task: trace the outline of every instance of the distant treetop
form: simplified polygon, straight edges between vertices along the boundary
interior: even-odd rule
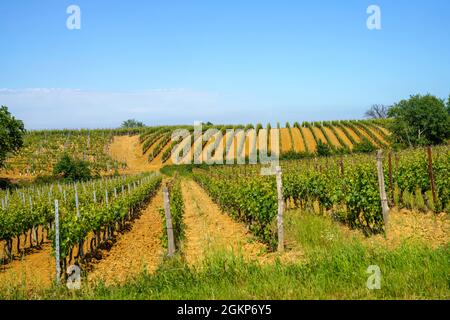
[[[375,104],[373,105],[372,105],[370,109],[365,112],[365,117],[373,119],[381,119],[388,118],[388,113],[389,107],[384,105]]]
[[[121,126],[121,128],[138,128],[145,127],[145,124],[142,122],[138,121],[134,119],[131,119],[124,121]]]

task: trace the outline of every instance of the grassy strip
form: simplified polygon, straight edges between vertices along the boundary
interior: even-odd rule
[[[244,299],[449,299],[448,274],[449,248],[432,249],[421,243],[407,242],[392,250],[382,247],[370,247],[360,240],[346,236],[338,226],[325,217],[293,211],[286,215],[286,237],[304,250],[304,257],[283,263],[279,261],[262,265],[246,261],[241,257],[225,252],[208,257],[201,268],[188,267],[181,258],[166,260],[154,274],[144,273],[122,285],[107,287],[101,284],[94,286],[85,286],[79,291],[69,291],[63,286],[35,292],[14,288],[1,288],[0,299]],[[381,289],[371,291],[367,287],[367,279],[371,274],[365,272],[370,265],[377,265],[381,271]]]

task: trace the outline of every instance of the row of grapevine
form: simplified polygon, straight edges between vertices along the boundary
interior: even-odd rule
[[[32,131],[28,132],[24,137],[24,145],[18,153],[9,157],[0,173],[8,175],[15,175],[24,176],[52,174],[54,164],[58,161],[63,153],[68,153],[78,158],[86,160],[91,162],[92,169],[97,172],[108,172],[117,167],[124,166],[124,164],[113,160],[109,155],[107,147],[114,136],[118,135],[135,134],[141,132],[138,130],[131,129],[129,130],[54,130]]]
[[[101,179],[73,184],[56,184],[32,187],[14,190],[8,190],[0,192],[0,197],[2,206],[0,210],[0,240],[4,240],[6,244],[5,250],[8,258],[12,258],[12,239],[15,237],[19,252],[20,236],[30,234],[30,241],[33,236],[36,245],[42,242],[45,230],[48,238],[52,234],[54,217],[54,199],[59,199],[62,225],[61,229],[62,245],[62,256],[66,257],[73,248],[74,244],[82,242],[88,232],[98,231],[111,221],[111,217],[118,217],[111,212],[107,213],[105,207],[115,210],[117,201],[133,194],[143,182],[150,180],[148,175],[133,176]],[[39,240],[38,230],[41,230],[42,241]],[[30,246],[35,244],[31,241]]]
[[[277,212],[277,196],[275,190],[275,180],[272,178],[255,175],[250,178],[239,175],[234,172],[226,172],[217,168],[216,170],[195,170],[192,177],[202,186],[213,200],[226,212],[233,218],[246,224],[255,235],[272,248],[276,247],[275,230],[273,224],[273,220]]]
[[[288,161],[280,163],[283,169],[283,193],[288,205],[306,209],[318,204],[322,213],[328,212],[352,227],[361,229],[367,234],[383,232],[384,228],[381,207],[375,157],[366,155],[353,155],[341,157],[306,159],[301,161]],[[274,176],[260,176],[260,165],[248,166],[222,166],[211,169],[194,169],[193,177],[208,193],[220,207],[234,218],[247,224],[252,232],[274,249],[276,243],[274,219],[277,213],[277,196]],[[426,195],[431,192],[426,153],[423,149],[417,149],[394,154],[395,162],[391,167],[385,156],[384,167],[385,181],[390,201],[394,202],[395,190],[399,190],[400,196],[396,204],[401,207],[407,205],[406,200],[400,195],[419,190],[420,194]],[[436,183],[437,203],[430,202],[430,195],[427,199],[427,209],[450,211],[449,183],[450,153],[448,146],[433,148],[433,170]],[[389,185],[392,180],[393,188]]]
[[[115,231],[121,231],[127,223],[135,219],[139,214],[142,208],[156,193],[161,183],[162,179],[160,175],[154,176],[153,174],[141,176],[132,183],[123,184],[121,190],[110,197],[106,191],[104,201],[91,203],[85,202],[81,203],[79,209],[79,214],[70,207],[64,207],[60,208],[60,252],[62,260],[62,269],[65,270],[67,259],[72,260],[74,247],[78,247],[77,259],[84,259],[83,247],[85,242],[89,241],[89,248],[90,252],[94,252],[101,245],[112,239]],[[53,231],[49,235],[54,239]]]
[[[181,246],[181,242],[185,236],[184,211],[184,204],[182,194],[180,179],[176,175],[168,182],[166,186],[168,191],[170,204],[170,210],[172,222],[172,227],[175,247],[179,250]],[[162,239],[162,243],[167,244],[167,227],[165,232],[163,234]],[[160,212],[164,220],[165,214],[164,208],[160,208]]]

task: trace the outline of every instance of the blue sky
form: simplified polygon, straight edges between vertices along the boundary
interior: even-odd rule
[[[31,129],[44,128],[114,127],[127,118],[136,118],[148,124],[190,124],[197,120],[219,123],[267,123],[360,118],[369,106],[376,103],[390,104],[412,94],[429,92],[443,98],[450,95],[450,0],[411,1],[397,0],[296,1],[212,1],[170,0],[152,1],[18,0],[0,2],[0,104],[5,105]],[[81,8],[81,30],[66,29],[67,8],[72,3]],[[381,8],[381,30],[368,30],[366,9],[373,3]]]

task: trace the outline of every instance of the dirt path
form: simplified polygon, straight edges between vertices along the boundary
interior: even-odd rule
[[[303,127],[302,129],[305,137],[305,139],[309,149],[309,152],[315,152],[316,148],[316,143],[313,135],[310,129],[311,128]]]
[[[107,285],[115,283],[123,283],[128,277],[136,275],[145,269],[149,272],[153,272],[161,262],[164,252],[160,239],[163,231],[163,222],[158,209],[163,207],[163,199],[161,187],[157,194],[143,211],[140,217],[133,222],[131,230],[119,236],[118,240],[113,246],[109,252],[105,252],[104,256],[97,264],[93,265],[93,269],[88,276],[89,281],[103,280]]]
[[[20,287],[27,288],[28,291],[34,291],[41,288],[50,286],[55,276],[55,261],[51,254],[52,251],[50,242],[45,242],[40,250],[35,249],[32,253],[25,255],[22,259],[13,261],[0,267],[0,290],[5,292],[9,288],[15,288]]]
[[[198,184],[191,180],[184,180],[182,183],[183,199],[185,206],[184,220],[186,225],[186,238],[183,245],[183,249],[187,263],[192,266],[200,263],[206,254],[215,252],[221,250],[232,250],[233,252],[242,254],[244,258],[252,260],[262,258],[266,250],[265,246],[257,241],[249,234],[244,226],[234,221],[227,215],[221,212],[218,206],[213,202],[202,188]]]
[[[358,130],[360,134],[360,138],[364,138],[363,137],[369,140],[374,146],[378,146],[378,145],[374,139],[364,130],[363,129],[356,126],[355,125],[356,129],[357,130]]]
[[[294,144],[295,148],[293,149],[297,152],[305,152],[305,148],[303,142],[300,131],[298,128],[291,128],[292,136],[293,134]]]
[[[337,138],[333,132],[330,128],[323,126],[325,127],[323,127],[331,142],[335,147],[340,148],[341,146]]]
[[[362,140],[361,139],[358,134],[353,131],[350,127],[345,126],[345,127],[347,131],[350,135],[356,142],[357,143],[358,143]]]
[[[318,140],[320,140],[322,143],[327,144],[327,141],[324,135],[321,130],[317,127],[312,127],[312,129],[314,132]]]
[[[289,133],[289,128],[281,128],[280,131],[281,147],[280,145],[281,153],[292,151],[292,141],[291,137]]]
[[[149,149],[145,155],[142,154],[142,150],[138,135],[133,136],[115,136],[112,142],[109,146],[109,151],[112,157],[116,160],[126,162],[128,167],[125,171],[125,173],[137,173],[149,171],[154,170],[158,170],[162,165],[161,161],[161,157],[159,157],[159,161],[153,160],[152,164],[148,163],[147,157],[149,152],[151,152],[152,148]]]
[[[368,246],[377,247],[383,246],[390,249],[394,249],[400,245],[406,240],[412,241],[416,240],[425,243],[432,248],[436,248],[440,246],[448,245],[450,238],[450,222],[445,213],[437,214],[431,212],[425,213],[413,211],[405,209],[392,208],[390,212],[389,224],[386,237],[382,235],[374,235],[367,238],[359,230],[351,230],[346,226],[341,225],[341,229],[347,234],[351,236],[355,236]]]
[[[390,131],[387,129],[381,126],[375,125],[377,127],[387,135],[390,135]]]
[[[379,132],[375,129],[369,126],[370,127],[368,127],[371,132],[382,142],[385,144],[389,144],[388,143]]]
[[[341,139],[346,145],[347,146],[351,149],[353,148],[353,145],[349,138],[347,137],[342,129],[336,126],[334,128]]]
[[[149,165],[153,170],[161,168],[163,165],[162,161],[162,157],[164,153],[167,149],[171,147],[171,141],[170,141],[164,145],[164,146],[156,156],[151,162]],[[160,141],[159,141],[155,143],[150,150],[153,150]],[[147,159],[148,154],[145,158]]]

